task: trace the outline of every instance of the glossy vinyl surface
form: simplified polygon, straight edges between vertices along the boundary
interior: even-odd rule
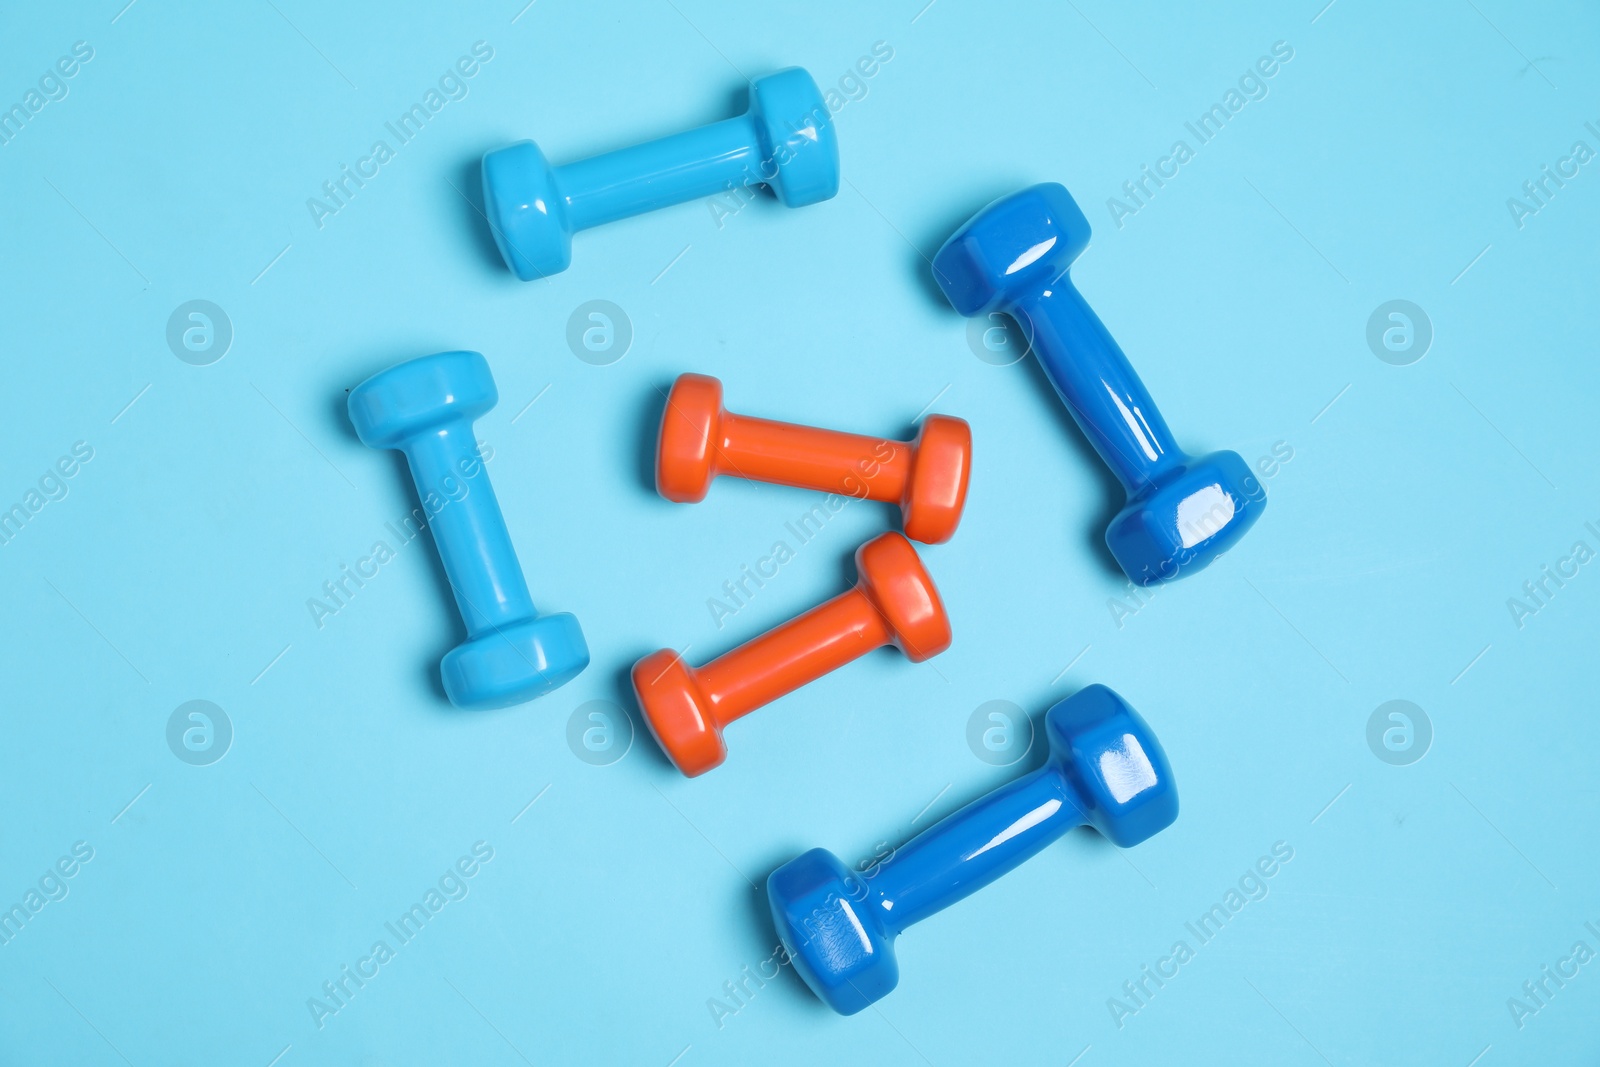
[[[867,542],[855,552],[859,576],[855,587],[698,668],[689,667],[669,648],[639,659],[631,671],[632,686],[650,730],[665,753],[685,776],[695,777],[722,763],[726,755],[721,731],[730,722],[884,645],[893,644],[917,663],[945,650],[951,643],[950,624],[939,594],[911,543],[892,531]]]
[[[840,177],[837,139],[830,112],[810,74],[794,66],[751,81],[748,111],[741,116],[559,167],[552,167],[534,141],[523,141],[486,153],[482,165],[486,211],[496,243],[509,268],[524,281],[560,272],[570,264],[572,234],[583,229],[739,187],[766,184],[785,206],[799,207],[829,199],[837,193]]]
[[[0,531],[6,602],[6,909],[81,838],[96,856],[1,949],[0,1065],[127,1067],[193,1066],[306,1067],[526,1067],[636,1065],[688,1067],[928,1067],[1065,1065],[1179,1067],[1327,1067],[1241,978],[1246,976],[1337,1066],[1474,1064],[1600,1067],[1600,879],[1587,798],[1599,798],[1600,463],[1595,463],[1600,209],[1600,130],[1600,18],[1591,2],[1478,5],[1533,67],[1465,4],[1163,5],[1152,19],[1124,6],[808,3],[275,3],[339,72],[266,5],[10,3],[0,30],[14,105],[83,37],[96,55],[3,146],[7,348],[1,509],[44,507]],[[901,522],[892,504],[852,500],[815,535],[785,530],[825,495],[718,479],[702,505],[671,505],[654,491],[655,440],[665,392],[690,369],[722,379],[732,411],[910,441],[924,403],[972,424],[975,468],[958,533],[921,553],[961,640],[925,665],[881,649],[727,727],[727,764],[693,781],[669,767],[634,706],[628,669],[663,644],[695,667],[853,585],[855,547]],[[1107,683],[1150,720],[1179,778],[1179,821],[1123,856],[1084,828],[904,935],[901,988],[855,1017],[836,1017],[775,953],[766,876],[818,844],[856,870],[1044,760],[1046,709],[1091,682]],[[1125,498],[1033,361],[996,367],[966,344],[1018,339],[1009,317],[962,319],[936,290],[927,256],[989,200],[1044,180],[1066,183],[1094,229],[1071,279],[1126,352],[1185,452],[1238,451],[1271,497],[1258,526],[1204,573],[1136,601],[1101,538]],[[367,448],[351,430],[346,391],[387,366],[456,346],[487,356],[501,401],[473,425],[537,610],[576,614],[594,658],[560,690],[506,711],[458,711],[439,686],[440,658],[467,636],[430,534],[401,528],[419,501],[404,457]],[[795,211],[754,187],[577,233],[566,273],[526,284],[506,269],[480,210],[483,152],[531,136],[556,165],[741,114],[749,87],[724,56],[753,78],[799,63],[829,101],[853,189]],[[570,352],[565,327],[594,298],[621,305],[633,326],[624,358],[601,367]],[[1033,721],[1030,754],[1002,767],[975,754],[970,719],[997,698]],[[1519,1030],[1506,1003],[1582,939],[1597,955]],[[233,720],[206,752],[168,749],[167,718],[191,700],[211,700]],[[1598,153],[1542,207],[1518,190],[1577,141]],[[1142,1008],[1124,993],[1181,938],[1198,954]],[[1184,931],[1232,888],[1249,901],[1207,947]],[[482,837],[495,853],[454,901],[438,879]],[[449,901],[405,947],[386,929],[432,889]],[[495,55],[453,100],[438,79],[482,37]],[[1200,119],[1232,89],[1248,101],[1206,145],[1183,127]],[[368,583],[341,607],[322,591],[344,563]],[[1168,184],[1139,206],[1119,188],[1145,165]],[[447,101],[415,137],[400,124],[432,87]],[[211,345],[186,306],[197,297],[221,307]],[[1266,78],[1255,61],[1281,36],[1296,57]],[[1506,744],[1506,709],[1541,738]],[[375,539],[397,551],[369,581]],[[377,938],[397,952],[372,978]],[[772,574],[775,539],[797,553]]]
[[[359,438],[370,447],[401,450],[407,458],[420,501],[468,633],[467,640],[443,657],[442,681],[451,703],[464,708],[496,708],[524,702],[562,685],[587,667],[590,655],[576,619],[569,614],[537,615],[471,426],[474,420],[492,408],[499,398],[487,361],[477,352],[455,351],[418,358],[387,369],[350,391],[348,411]]]
[[[1236,452],[1220,452],[1193,458],[1180,450],[1145,387],[1116,342],[1070,281],[1069,268],[1089,242],[1090,226],[1064,186],[1047,182],[1004,197],[984,208],[947,240],[934,259],[935,278],[955,308],[967,316],[1002,310],[1017,319],[1052,384],[1091,444],[1124,485],[1129,501],[1108,527],[1106,544],[1130,579],[1144,586],[1199,569],[1236,543],[1259,517],[1266,503],[1265,491]]]
[[[1044,766],[992,792],[941,821],[865,872],[853,872],[829,851],[815,848],[776,870],[768,879],[768,894],[775,925],[795,968],[821,1000],[843,1015],[858,1012],[891,991],[899,980],[893,942],[902,931],[997,879],[1075,827],[1089,824],[1120,848],[1138,844],[1175,822],[1179,808],[1176,787],[1164,750],[1142,717],[1112,690],[1095,684],[1054,705],[1044,719],[1051,752]]]
[[[659,493],[668,499],[684,503],[703,500],[714,477],[724,475],[897,504],[901,509],[906,536],[925,543],[941,543],[953,536],[963,510],[971,469],[971,427],[962,419],[936,414],[926,417],[912,442],[902,442],[731,414],[724,409],[721,381],[707,375],[683,374],[674,383],[663,412],[658,440],[656,478]]]

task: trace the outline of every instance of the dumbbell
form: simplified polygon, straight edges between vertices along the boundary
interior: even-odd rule
[[[477,352],[451,351],[406,361],[377,374],[350,391],[348,411],[360,440],[372,448],[401,450],[407,458],[427,520],[467,630],[467,640],[444,656],[440,669],[447,697],[458,707],[474,709],[498,708],[525,702],[561,686],[579,674],[589,663],[589,653],[577,619],[571,614],[539,615],[535,610],[484,463],[480,457],[472,423],[495,406],[499,395],[486,360]]]
[[[917,663],[944,651],[952,641],[949,622],[939,594],[912,545],[900,534],[890,531],[860,546],[855,555],[859,577],[855,587],[696,669],[685,664],[678,653],[666,648],[643,657],[632,669],[632,684],[648,725],[664,752],[685,776],[695,777],[721,764],[727,755],[721,732],[728,723],[880,647],[892,644]]]
[[[992,882],[1076,827],[1089,824],[1122,849],[1138,844],[1171,824],[1178,815],[1178,795],[1166,754],[1142,717],[1111,689],[1095,684],[1051,707],[1044,720],[1051,754],[1043,767],[992,792],[952,814],[863,873],[853,872],[827,849],[812,849],[774,871],[766,883],[774,922],[790,961],[815,994],[838,1013],[852,1015],[893,991],[899,978],[894,942],[902,931]]]
[[[681,504],[703,500],[713,479],[722,474],[900,505],[906,537],[926,543],[942,543],[952,537],[962,513],[970,471],[971,431],[965,420],[937,414],[926,417],[912,442],[899,442],[731,414],[724,409],[722,384],[716,377],[686,373],[677,379],[668,397],[661,421],[656,480],[660,494]]]
[[[1118,345],[1073,285],[1067,271],[1090,240],[1090,224],[1063,185],[1046,182],[1000,198],[979,212],[948,239],[932,261],[937,283],[957,310],[968,317],[1002,310],[1017,319],[1051,381],[1084,434],[1125,487],[1129,499],[1107,528],[1106,543],[1130,580],[1144,586],[1202,568],[1235,543],[1257,520],[1266,503],[1265,492],[1240,455],[1228,450],[1193,458],[1180,450],[1146,390]]]
[[[837,141],[829,110],[811,75],[796,66],[751,81],[749,110],[743,115],[661,139],[554,168],[533,141],[527,140],[487,152],[482,163],[486,211],[498,248],[511,270],[524,282],[557,273],[569,267],[573,232],[660,208],[746,186],[766,183],[783,204],[797,208],[829,199],[837,193],[840,179]]]

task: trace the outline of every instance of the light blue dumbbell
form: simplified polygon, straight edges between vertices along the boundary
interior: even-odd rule
[[[347,408],[360,440],[372,448],[400,450],[406,455],[431,531],[468,632],[467,640],[447,654],[440,665],[444,688],[453,705],[471,709],[506,707],[536,698],[574,679],[589,663],[589,651],[576,618],[570,614],[537,614],[478,447],[472,423],[496,405],[498,392],[486,360],[477,352],[452,351],[410,360],[375,375],[351,391]]]
[[[766,183],[786,206],[799,207],[831,199],[840,183],[838,146],[828,107],[810,74],[796,66],[751,81],[749,110],[740,116],[636,146],[554,168],[533,141],[526,140],[486,153],[482,163],[486,212],[497,244],[509,268],[524,282],[557,273],[570,266],[572,233],[659,208],[746,186]]]

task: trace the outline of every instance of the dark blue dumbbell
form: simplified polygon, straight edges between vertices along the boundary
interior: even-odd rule
[[[745,186],[766,183],[787,207],[804,206],[834,197],[840,183],[838,145],[829,110],[812,77],[802,68],[787,68],[750,82],[750,109],[743,115],[658,140],[559,167],[551,167],[536,143],[528,139],[487,153],[482,161],[486,211],[498,246],[509,268],[524,282],[559,272],[570,264],[572,233],[651,210]]]
[[[1089,242],[1090,225],[1064,186],[1047,182],[996,200],[963,225],[936,254],[933,265],[937,283],[957,310],[968,317],[1000,310],[1015,317],[1055,388],[1092,445],[1124,485],[1129,498],[1105,534],[1111,552],[1131,580],[1145,586],[1202,568],[1232,545],[1257,521],[1266,503],[1265,492],[1242,458],[1230,450],[1193,458],[1180,450],[1145,388],[1115,341],[1072,283],[1067,271]]]
[[[938,823],[866,873],[856,874],[826,849],[813,849],[777,869],[768,880],[768,896],[777,930],[794,967],[818,997],[840,1014],[854,1014],[894,990],[899,978],[893,942],[905,928],[966,897],[1034,855],[1073,828],[1089,824],[1119,847],[1136,845],[1173,823],[1178,813],[1178,795],[1164,751],[1144,720],[1112,690],[1096,684],[1053,706],[1045,717],[1051,755],[1043,767],[985,796]]]

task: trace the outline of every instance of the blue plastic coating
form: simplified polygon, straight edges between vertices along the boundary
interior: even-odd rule
[[[1076,289],[1067,272],[1090,240],[1090,225],[1064,186],[1047,182],[1001,198],[980,211],[947,241],[932,261],[937,282],[956,309],[967,316],[1003,311],[1015,317],[1057,392],[1090,442],[1123,484],[1129,499],[1107,529],[1106,542],[1130,580],[1144,586],[1199,570],[1237,542],[1262,513],[1266,493],[1242,458],[1230,450],[1193,458],[1180,450],[1146,389],[1116,342]]]
[[[441,664],[442,681],[451,703],[466,709],[497,708],[525,702],[567,683],[587,666],[590,654],[576,618],[569,614],[537,615],[471,426],[497,403],[498,393],[486,360],[474,351],[438,353],[399,364],[363,382],[349,394],[349,415],[360,439],[370,447],[402,450],[408,461],[421,503],[467,630],[467,640],[446,655]]]
[[[783,204],[796,208],[829,199],[837,193],[840,180],[838,145],[830,112],[812,77],[802,68],[787,68],[751,82],[749,108],[746,114],[644,144],[554,168],[533,141],[526,140],[486,153],[482,163],[486,210],[496,242],[509,268],[524,282],[560,272],[571,263],[571,236],[577,231],[656,209],[746,186],[767,184]]]
[[[1044,720],[1051,753],[1043,767],[994,791],[948,817],[864,872],[853,872],[828,850],[814,849],[785,864],[768,878],[768,896],[777,930],[794,967],[818,997],[840,1014],[854,1014],[888,994],[899,983],[894,941],[903,930],[985,886],[1078,826],[1090,825],[1119,847],[1132,847],[1172,824],[1178,813],[1178,794],[1164,750],[1141,716],[1112,690],[1095,684],[1053,706]]]

